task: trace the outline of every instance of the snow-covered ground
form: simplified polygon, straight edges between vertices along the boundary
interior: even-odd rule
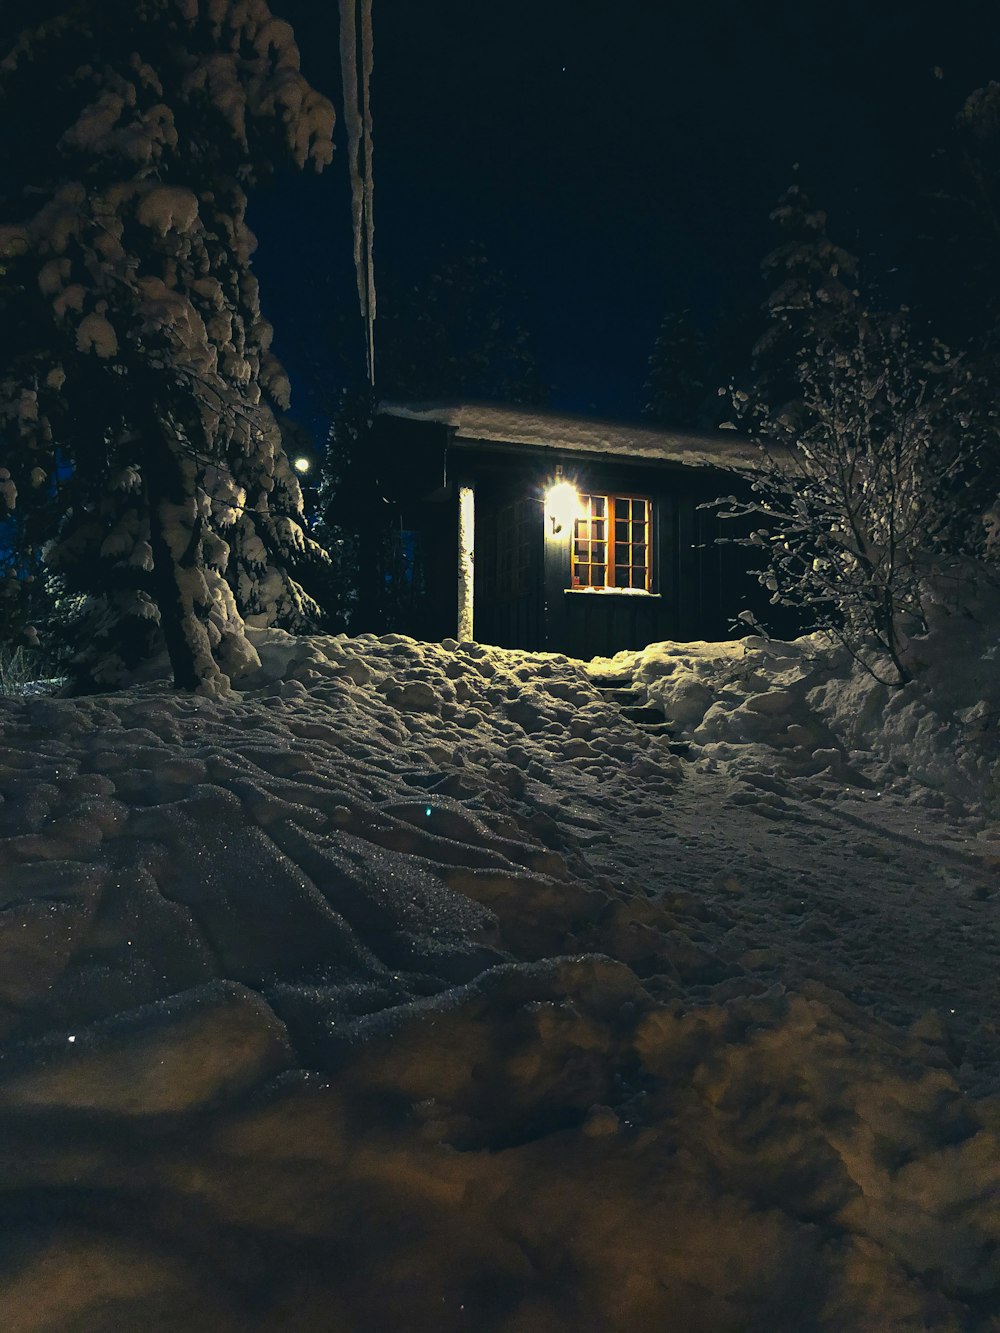
[[[0,700],[0,1148],[2,1171],[0,1326],[7,1330],[538,1330],[997,1330],[1000,1326],[1000,936],[998,930],[1000,687],[983,627],[958,620],[934,628],[919,681],[891,695],[822,641],[663,645],[589,664],[468,644],[421,645],[400,636],[294,639],[274,630],[252,633],[263,666],[231,700],[178,696],[156,680],[112,696]],[[628,711],[639,703],[662,709],[670,730]]]

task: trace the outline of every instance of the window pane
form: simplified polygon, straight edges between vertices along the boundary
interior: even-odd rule
[[[649,585],[651,504],[648,500],[629,496],[582,495],[585,517],[576,519],[573,528],[572,563],[572,586],[579,588],[603,589],[608,588],[646,590]]]

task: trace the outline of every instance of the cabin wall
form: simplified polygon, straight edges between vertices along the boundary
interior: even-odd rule
[[[491,463],[478,458],[474,468],[464,459],[462,477],[476,473],[476,560],[475,633],[478,639],[503,646],[559,651],[582,657],[605,655],[665,639],[726,638],[734,632],[736,613],[760,595],[756,581],[745,572],[745,548],[716,544],[721,525],[713,513],[698,506],[733,488],[733,477],[679,469],[597,465],[563,464],[564,472],[583,492],[644,494],[652,500],[652,594],[571,589],[571,534],[546,532],[543,498],[555,472],[552,460],[517,459],[513,469],[509,457]]]
[[[735,615],[756,592],[756,582],[749,579],[735,554],[740,548],[718,545],[719,521],[699,504],[716,496],[717,489],[678,484],[664,490],[662,477],[658,487],[608,486],[609,493],[638,489],[652,499],[652,591],[648,595],[608,590],[593,592],[568,590],[570,553],[568,547],[550,540],[546,545],[550,569],[549,619],[551,631],[547,646],[578,656],[610,655],[624,649],[637,649],[661,640],[723,639],[732,636]]]
[[[431,641],[454,636],[458,625],[459,489],[471,485],[475,492],[475,532],[473,634],[477,640],[505,647],[558,651],[585,658],[638,648],[660,640],[724,639],[747,632],[735,617],[744,608],[767,620],[766,596],[748,568],[753,551],[716,540],[720,533],[734,534],[736,529],[699,505],[746,485],[732,474],[674,466],[562,456],[551,450],[456,444],[442,431],[422,427],[412,437],[415,449],[394,473],[400,527],[414,555],[413,595],[400,630]],[[545,528],[544,495],[558,468],[582,493],[647,495],[652,501],[652,593],[571,590],[570,533],[555,536]],[[401,446],[415,422],[396,422],[393,443]]]
[[[669,610],[660,599],[624,596],[611,593],[588,594],[571,591],[565,594],[565,613],[562,632],[549,643],[550,650],[566,652],[570,656],[588,659],[597,656],[611,656],[618,651],[643,648],[651,643],[676,637],[671,630]]]
[[[546,647],[544,592],[544,549],[541,496],[520,494],[515,488],[480,483],[476,493],[477,536],[475,559],[474,633],[479,640],[503,647],[517,647],[538,652]]]

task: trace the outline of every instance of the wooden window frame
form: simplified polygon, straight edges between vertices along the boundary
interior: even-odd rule
[[[571,549],[571,589],[605,592],[652,592],[652,500],[644,494],[581,493],[581,503],[586,506],[587,514],[574,520]],[[628,547],[629,561],[623,567],[631,571],[642,568],[644,577],[641,585],[633,585],[630,571],[628,585],[616,583],[616,573],[624,564],[615,558],[622,547]],[[595,570],[604,570],[603,581],[595,582]],[[637,548],[641,548],[643,557],[641,564],[634,559]],[[621,524],[625,525],[625,540],[618,541]],[[644,507],[637,517],[634,507],[638,503]],[[640,527],[644,533],[637,541],[636,534]],[[578,570],[587,570],[585,582]],[[578,559],[582,550],[586,559]],[[600,560],[601,547],[605,558]]]

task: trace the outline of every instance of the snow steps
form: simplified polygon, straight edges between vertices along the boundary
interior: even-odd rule
[[[653,725],[665,723],[665,716],[661,708],[647,704],[639,706],[623,706],[620,710],[624,717],[642,726],[653,724]]]
[[[606,677],[590,676],[590,681],[599,691],[612,690],[621,690],[634,691],[634,686],[630,677]]]
[[[686,755],[690,748],[687,742],[675,740],[673,731],[662,709],[658,705],[650,703],[645,691],[636,688],[629,677],[594,677],[590,679],[600,694],[610,703],[618,706],[621,715],[649,735],[663,738],[666,742],[666,748],[673,754]]]
[[[630,686],[626,687],[602,687],[598,685],[599,692],[609,701],[623,706],[628,705],[638,704],[644,701],[645,697],[643,693]]]

